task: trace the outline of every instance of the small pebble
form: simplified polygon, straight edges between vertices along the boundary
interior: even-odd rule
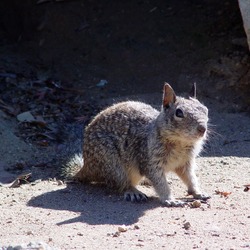
[[[113,235],[113,237],[119,237],[120,236],[120,232],[115,232]]]
[[[190,222],[186,222],[185,224],[184,222],[184,226],[183,224],[184,229],[188,230],[191,226]]]
[[[193,207],[191,208],[196,208],[201,207],[201,201],[197,200],[196,200],[194,201],[193,201],[191,205]]]
[[[126,226],[124,225],[120,226],[118,228],[119,233],[120,232],[126,232],[128,230]]]

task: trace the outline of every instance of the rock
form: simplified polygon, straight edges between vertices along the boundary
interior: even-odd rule
[[[120,232],[116,232],[111,236],[115,237],[119,237],[120,236]]]
[[[128,230],[126,226],[124,225],[120,226],[118,228],[119,233],[120,232],[126,232]]]
[[[247,38],[249,49],[250,51],[250,1],[248,0],[238,0],[239,2],[239,6],[240,8],[243,21],[244,28],[247,36]]]
[[[191,225],[190,222],[185,222],[183,226],[184,229],[186,230],[190,229]]]
[[[196,200],[194,201],[193,201],[191,205],[193,209],[194,208],[197,208],[201,206],[201,201],[200,200]]]

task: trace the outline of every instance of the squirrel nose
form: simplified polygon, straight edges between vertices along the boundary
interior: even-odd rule
[[[205,133],[207,128],[206,127],[205,125],[198,125],[197,130],[199,133],[199,134],[204,135],[204,133]]]

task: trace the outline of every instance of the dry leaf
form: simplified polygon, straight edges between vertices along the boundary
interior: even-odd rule
[[[19,175],[11,184],[8,184],[8,187],[11,188],[16,188],[20,186],[20,185],[24,183],[28,183],[30,181],[28,181],[30,178],[32,174],[30,173],[26,174]]]
[[[21,113],[18,115],[17,116],[17,120],[20,122],[31,122],[35,121],[35,120],[34,116],[29,112],[31,111],[28,111]]]
[[[26,122],[39,125],[43,127],[45,127],[47,125],[42,116],[40,116],[34,117],[31,113],[30,111],[26,111],[26,112],[21,113],[18,115],[17,116],[17,120],[20,122]]]
[[[40,146],[47,147],[49,146],[49,142],[46,140],[42,140],[40,141],[39,141],[36,143]]]
[[[0,98],[0,108],[4,109],[4,111],[5,111],[9,114],[15,116],[17,115],[20,109],[16,107],[15,108],[8,105],[2,100]]]
[[[233,192],[227,192],[223,191],[215,190],[215,193],[219,195],[221,195],[221,197],[227,197]]]
[[[42,116],[36,116],[34,121],[31,122],[38,125],[39,125],[43,127],[47,126],[47,124],[44,120]]]

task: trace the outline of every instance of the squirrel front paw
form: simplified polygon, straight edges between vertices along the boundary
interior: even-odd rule
[[[172,200],[166,200],[162,202],[162,205],[168,207],[184,207],[187,203],[182,201]]]
[[[188,195],[192,195],[194,199],[202,200],[205,201],[211,198],[211,196],[207,195],[209,194],[203,193],[199,190],[195,189],[191,188],[193,189],[190,188],[188,191]]]
[[[205,201],[211,198],[212,197],[207,194],[192,194],[195,200],[196,199]]]

